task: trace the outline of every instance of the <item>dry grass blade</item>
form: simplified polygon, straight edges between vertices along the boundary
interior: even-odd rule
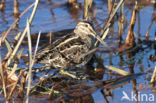
[[[9,40],[5,40],[5,43],[9,52],[13,50],[12,49],[8,41]]]
[[[5,0],[1,0],[0,9],[1,10],[3,10],[5,6]]]
[[[134,9],[132,13],[131,22],[130,23],[128,32],[125,43],[127,44],[131,44],[134,39],[134,34],[133,30],[134,32],[134,27],[136,20],[136,13],[138,6],[137,5],[137,1],[134,8]]]
[[[129,73],[125,71],[118,68],[112,66],[108,66],[106,65],[105,67],[120,74],[121,75],[125,76],[128,75],[129,75]]]
[[[4,58],[4,61],[6,61],[7,61],[11,54],[12,54],[13,48],[10,47],[15,47],[14,46],[18,41],[19,36],[20,37],[21,32],[17,34],[14,39],[15,39],[14,44],[11,46],[10,45],[8,41],[6,40],[8,39],[5,39],[5,43],[7,47],[9,52],[7,54]],[[4,62],[4,64],[7,63],[5,62]],[[6,64],[5,66],[7,66]]]
[[[20,60],[22,53],[24,49],[21,49],[19,53],[18,52],[17,60],[14,64],[13,68],[11,72],[8,76],[8,78],[12,78],[11,77],[15,72],[17,68],[19,60]]]
[[[13,93],[16,87],[20,77],[24,71],[20,71],[20,73],[17,80],[16,81],[12,88],[10,94],[9,92],[8,100],[10,100]]]
[[[19,15],[19,5],[18,0],[14,0],[14,16],[18,17]]]
[[[18,97],[23,98],[24,98],[24,94],[25,90],[24,92],[26,81],[27,72],[24,70],[24,72],[21,76],[21,83],[18,93]]]
[[[36,55],[38,48],[40,38],[41,34],[41,30],[38,35],[38,36],[35,49],[34,54],[33,60],[35,60]]]
[[[150,82],[153,83],[154,83],[156,75],[156,65],[153,73],[153,75]]]
[[[107,35],[109,31],[109,29],[110,23],[117,11],[124,1],[125,0],[120,0],[120,1],[117,6],[113,12],[110,16],[107,22],[101,31],[102,39],[103,41]],[[108,49],[112,51],[109,46],[108,47],[106,43],[106,46]],[[96,41],[95,46],[98,46],[98,42],[97,43]]]
[[[49,44],[52,44],[52,37],[53,35],[51,31],[50,33],[49,36],[50,34],[49,39]]]
[[[120,11],[120,15],[121,15],[118,21],[118,25],[119,35],[119,42],[121,45],[121,40],[123,40],[122,36],[123,34],[124,24],[123,24],[125,20],[124,9],[124,2],[121,6]]]
[[[29,95],[31,84],[31,75],[32,71],[31,73],[32,69],[32,45],[31,40],[30,27],[29,21],[27,19],[27,30],[28,40],[29,54],[29,64],[30,62],[29,67],[29,72],[27,76],[28,76],[28,85],[26,97],[26,102],[29,103]]]
[[[27,30],[27,28],[25,28],[23,34],[22,33],[21,37],[18,42],[12,54],[7,62],[7,65],[9,65],[17,52],[26,34]],[[36,12],[36,11],[38,4],[39,0],[36,0],[33,11],[32,12],[31,16],[29,20],[30,26],[31,24],[33,19]]]
[[[41,33],[40,31],[39,33],[37,41],[36,46],[34,53],[33,59],[31,61],[33,62],[30,62],[29,66],[29,70],[28,77],[29,75],[28,83],[27,94],[27,98],[26,102],[28,103],[29,101],[29,95],[31,84],[31,76],[32,68],[35,62],[35,59],[38,47]],[[28,41],[30,38],[31,37],[28,37]],[[31,53],[31,55],[32,55],[32,54]],[[31,58],[30,57],[30,59],[31,59]]]
[[[3,88],[4,93],[4,97],[7,98],[7,97],[6,84],[4,76],[4,71],[2,66],[1,53],[0,54],[0,69],[1,77]],[[7,101],[6,100],[6,102],[7,102]]]
[[[21,34],[21,32],[20,32],[15,36],[14,40],[16,40],[16,42],[19,38]]]
[[[68,3],[76,3],[78,1],[76,0],[68,0]]]
[[[102,39],[103,41],[106,37],[109,31],[109,28],[107,28],[102,37]]]
[[[38,47],[41,33],[40,31],[38,36],[36,45],[33,58],[32,57],[32,50],[31,46],[32,48],[31,44],[31,40],[30,27],[28,20],[27,23],[28,35],[28,39],[29,53],[29,64],[30,62],[29,67],[28,80],[28,85],[27,92],[26,103],[29,103],[29,96],[31,84],[31,78],[32,68],[35,62],[35,59]]]
[[[137,78],[145,74],[146,73],[134,73],[130,74],[126,76],[121,76],[123,77],[116,78],[112,80],[110,81],[112,82],[108,81],[108,84],[107,81],[106,82],[107,84],[103,86],[105,87],[104,88],[114,89],[122,86],[126,84],[127,84],[128,81],[132,80],[132,81]]]
[[[128,33],[126,38],[125,43],[124,45],[120,46],[121,47],[116,50],[120,53],[123,52],[127,50],[129,50],[135,46],[136,45],[135,41],[135,37],[139,40],[140,40],[136,34],[134,33],[134,29],[136,21],[136,13],[138,9],[137,1],[136,3],[135,1],[135,6],[132,12],[131,21],[130,21]]]
[[[91,7],[93,0],[84,0],[84,12],[83,16],[84,20],[88,20],[89,10],[90,6]]]
[[[101,32],[102,35],[102,37],[107,29],[108,27],[109,29],[110,23],[111,21],[119,8],[125,0],[120,0],[120,1],[117,6],[113,12],[110,16],[106,24]]]
[[[27,11],[33,7],[35,3],[32,4],[20,14],[19,18],[17,18],[10,28],[6,31],[4,36],[2,37],[4,38],[0,38],[3,40],[0,40],[2,43],[3,43],[10,31],[15,27],[19,20]]]

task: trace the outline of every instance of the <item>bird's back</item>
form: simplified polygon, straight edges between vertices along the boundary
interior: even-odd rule
[[[36,58],[36,62],[39,63],[50,64],[54,67],[59,68],[65,68],[75,66],[80,66],[85,64],[90,60],[91,56],[92,55],[90,55],[80,58],[82,54],[84,54],[88,52],[91,48],[92,45],[87,41],[91,41],[87,39],[85,40],[80,38],[79,36],[73,33],[68,35],[67,35],[57,40],[52,44],[47,46],[41,51],[37,54]]]

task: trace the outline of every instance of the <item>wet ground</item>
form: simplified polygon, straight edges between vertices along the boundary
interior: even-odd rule
[[[92,64],[79,69],[83,71],[83,75],[88,77],[89,79],[85,81],[77,81],[68,79],[61,83],[61,87],[55,87],[59,91],[62,87],[61,93],[57,93],[52,97],[52,101],[48,99],[48,93],[35,94],[31,95],[30,99],[31,103],[39,103],[57,101],[64,101],[78,103],[87,103],[125,103],[136,103],[135,97],[138,98],[139,103],[156,103],[156,97],[154,89],[155,87],[151,87],[150,81],[155,65],[156,65],[154,61],[150,60],[150,55],[156,55],[156,52],[152,44],[148,45],[144,42],[137,45],[136,48],[138,48],[140,44],[142,49],[138,50],[134,48],[128,51],[121,53],[116,52],[115,54],[111,52],[101,45],[99,50],[96,52],[95,57]],[[54,36],[53,37],[54,40],[61,35],[58,31],[68,32],[76,26],[77,22],[83,19],[83,0],[78,0],[80,6],[77,8],[67,6],[67,0],[41,0],[38,7],[35,17],[32,24],[31,31],[32,35],[36,35],[40,31],[42,32],[41,36],[48,35],[45,33],[53,32]],[[139,8],[136,17],[136,21],[134,31],[137,36],[143,40],[153,41],[155,37],[156,33],[156,25],[155,21],[156,15],[156,8],[154,3],[147,0],[139,0],[138,4]],[[107,1],[99,0],[94,0],[93,6],[90,15],[92,15],[90,19],[93,20],[94,26],[97,33],[99,33],[107,19],[109,13]],[[6,0],[6,8],[0,12],[0,34],[9,28],[15,19],[13,12],[13,2]],[[108,45],[115,49],[119,49],[119,28],[118,24],[120,19],[120,10],[119,10],[113,22],[114,22],[110,29],[109,35],[107,37],[105,41],[109,44]],[[124,20],[123,25],[122,44],[126,38],[128,31],[128,26],[129,26],[133,8],[134,8],[134,1],[130,2],[126,0],[123,11]],[[32,9],[21,18],[18,26],[9,34],[8,39],[11,43],[13,37],[20,31],[24,31],[23,30],[26,24],[26,19],[29,18]],[[106,68],[105,66],[111,66],[122,69],[131,73],[147,73],[142,75],[138,74],[133,76],[129,78],[123,77],[118,74]],[[19,0],[19,7],[21,13],[25,9],[34,2],[31,0]],[[6,55],[7,49],[6,47],[1,47],[1,54],[3,58]],[[46,42],[49,37],[47,38],[41,38],[40,46]],[[110,85],[103,85],[106,84],[101,81],[110,81],[114,83]],[[121,97],[126,93],[131,100],[124,99]],[[23,61],[20,62],[19,68],[24,68],[25,66]],[[13,98],[18,102],[23,101],[19,98]],[[149,39],[146,38],[146,34],[149,29]],[[36,74],[38,76],[43,75],[44,71]],[[58,79],[55,78],[54,82],[58,82],[61,77]],[[3,101],[3,97],[1,94],[0,101]],[[35,85],[36,81],[35,78],[32,84]],[[45,85],[51,87],[50,83]],[[23,45],[23,48],[27,48],[27,46]],[[23,54],[27,53],[26,49]],[[35,65],[36,69],[39,65]],[[52,70],[49,74],[54,72]],[[123,80],[120,82],[117,80]],[[93,14],[95,15],[93,19]],[[64,91],[67,93],[62,93]],[[146,95],[144,97],[141,95]],[[154,96],[154,99],[151,97]]]

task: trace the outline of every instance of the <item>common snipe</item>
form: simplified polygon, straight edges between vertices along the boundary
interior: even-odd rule
[[[96,41],[96,37],[102,44],[103,42],[97,34],[96,36],[96,34],[92,25],[92,24],[86,21],[80,21],[77,25],[73,32],[74,33],[68,34],[57,40],[52,44],[47,46],[42,50],[44,51],[39,52],[36,57],[36,62],[38,63],[49,64],[55,68],[63,68],[74,67],[79,67],[86,64],[91,58],[93,54],[94,53],[91,53],[87,55],[81,56],[84,54],[86,54],[96,47],[93,46]]]

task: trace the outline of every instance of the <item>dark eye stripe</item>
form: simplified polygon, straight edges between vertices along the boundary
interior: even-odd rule
[[[88,24],[92,26],[94,25],[90,22],[88,21],[83,21],[83,22]]]
[[[85,27],[89,27],[88,26],[86,23]]]

